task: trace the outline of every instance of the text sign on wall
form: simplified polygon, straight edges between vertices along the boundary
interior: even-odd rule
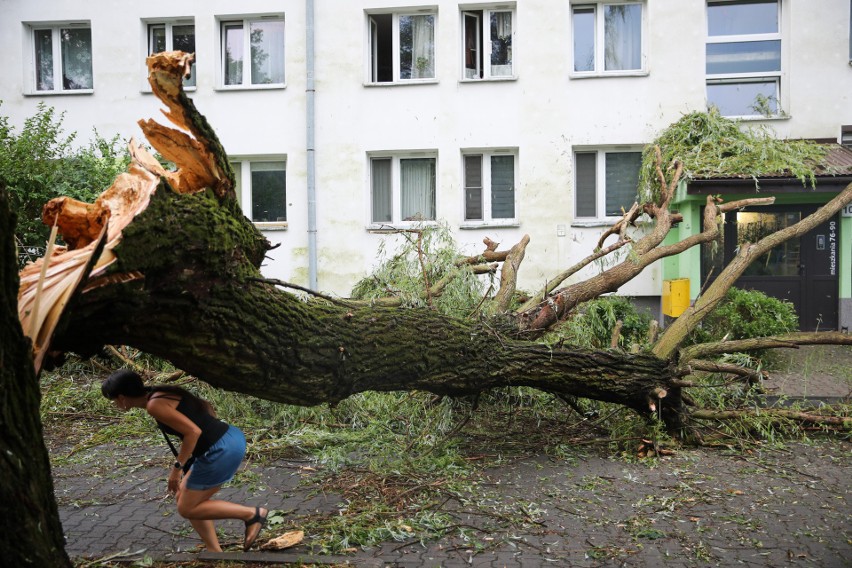
[[[847,204],[849,205],[844,206],[842,210],[841,215],[843,217],[852,217],[852,204]]]
[[[830,221],[829,226],[829,257],[830,275],[835,276],[837,273],[837,221]]]

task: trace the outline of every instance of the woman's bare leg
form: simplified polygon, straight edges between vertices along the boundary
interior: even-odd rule
[[[214,521],[210,520],[189,519],[190,523],[201,538],[207,551],[214,552],[222,552],[221,547],[215,529]]]
[[[255,513],[254,508],[222,500],[211,500],[212,496],[219,491],[220,486],[204,490],[197,490],[189,489],[185,486],[189,476],[184,476],[181,482],[179,490],[176,495],[178,511],[181,516],[189,520],[191,524],[203,541],[207,550],[214,552],[221,551],[213,520],[222,519],[239,519],[245,521],[252,519]]]

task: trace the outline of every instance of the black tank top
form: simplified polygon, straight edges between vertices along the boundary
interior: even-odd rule
[[[170,400],[179,400],[176,410],[183,414],[193,422],[202,431],[191,456],[196,458],[202,455],[225,434],[229,428],[228,424],[214,417],[203,410],[190,403],[183,397],[178,399],[176,394],[158,391],[163,395],[152,398],[164,398]],[[157,420],[158,426],[166,433],[178,436],[182,440],[184,435],[169,426]]]

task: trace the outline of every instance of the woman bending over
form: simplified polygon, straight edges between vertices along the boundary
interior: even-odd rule
[[[238,519],[245,522],[244,550],[249,550],[265,524],[268,510],[261,507],[252,507],[212,498],[226,482],[232,479],[243,459],[246,449],[245,437],[239,429],[216,418],[214,410],[208,402],[179,387],[166,385],[146,387],[138,373],[123,368],[113,373],[103,382],[101,390],[104,396],[115,402],[119,409],[126,411],[135,408],[141,408],[154,418],[164,434],[177,435],[181,440],[180,450],[176,449],[166,437],[176,458],[168,478],[168,490],[176,495],[178,513],[189,521],[209,551],[220,552],[221,548],[215,530],[214,521],[221,519]]]

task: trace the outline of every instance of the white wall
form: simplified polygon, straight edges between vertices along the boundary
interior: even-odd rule
[[[551,276],[591,252],[603,227],[573,226],[572,151],[576,145],[636,145],[646,143],[683,114],[705,107],[704,63],[706,23],[704,3],[663,0],[647,1],[647,75],[626,77],[572,78],[570,4],[563,0],[518,0],[513,52],[517,80],[465,83],[461,78],[459,3],[442,1],[415,6],[438,7],[435,84],[380,86],[367,85],[368,33],[366,10],[415,5],[404,0],[316,1],[316,139],[319,288],[344,295],[374,265],[378,244],[386,236],[370,232],[369,152],[420,149],[438,152],[438,217],[456,228],[463,222],[461,148],[518,147],[517,196],[518,226],[458,230],[458,240],[471,255],[481,251],[485,236],[510,247],[526,233],[532,237],[519,277],[522,288],[537,289]],[[305,138],[305,2],[268,0],[183,2],[152,0],[140,3],[91,0],[87,2],[0,0],[0,68],[5,79],[0,86],[1,111],[17,126],[43,102],[66,112],[65,125],[85,139],[94,124],[102,135],[140,136],[137,119],[158,116],[159,102],[143,91],[144,18],[195,16],[198,86],[191,96],[219,134],[227,151],[236,156],[287,155],[288,230],[266,233],[280,247],[270,252],[265,274],[307,285],[307,212]],[[840,124],[852,124],[852,69],[848,64],[849,0],[785,0],[782,13],[784,61],[782,104],[790,118],[766,122],[783,137],[837,137]],[[216,91],[216,15],[285,12],[286,28],[286,88],[263,91]],[[93,95],[23,96],[24,27],[22,21],[91,20],[93,38],[95,87]],[[655,296],[661,292],[660,272],[656,265],[621,291],[626,294]],[[556,236],[558,226],[565,226],[565,236]]]

